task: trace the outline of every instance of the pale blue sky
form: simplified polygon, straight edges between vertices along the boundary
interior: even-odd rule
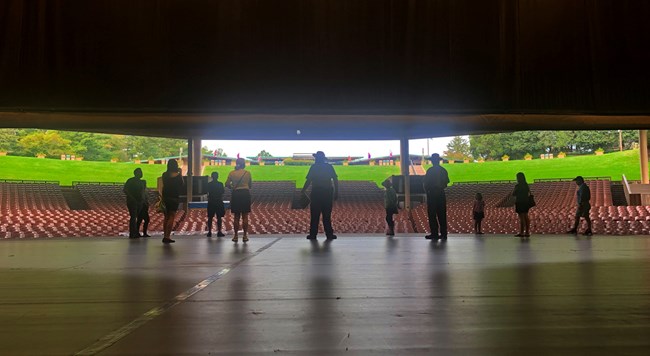
[[[398,141],[269,141],[263,141],[205,140],[201,143],[213,150],[217,148],[223,148],[226,153],[230,156],[236,156],[238,152],[242,156],[256,156],[261,150],[265,150],[274,156],[290,156],[296,153],[311,153],[320,150],[324,151],[327,156],[366,156],[369,152],[373,157],[382,156],[387,156],[392,149],[393,154],[399,154],[400,146]],[[441,154],[446,148],[447,143],[451,140],[451,137],[429,139],[429,153],[437,152]],[[410,149],[410,153],[419,155],[423,153],[427,154],[427,139],[415,139],[409,141]]]

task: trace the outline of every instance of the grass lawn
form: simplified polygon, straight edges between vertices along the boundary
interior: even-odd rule
[[[524,172],[529,181],[541,178],[572,178],[577,175],[590,176],[606,176],[619,181],[623,173],[630,180],[640,180],[639,157],[638,150],[606,154],[602,156],[592,155],[549,160],[536,159],[529,161],[520,160],[505,162],[498,161],[478,163],[443,165],[448,170],[451,182],[505,180],[514,180],[517,172]],[[152,182],[165,171],[165,166],[161,165],[80,161],[65,161],[50,159],[41,159],[25,157],[0,156],[1,179],[50,180],[59,181],[61,185],[69,185],[74,181],[105,182],[123,182],[132,176],[132,172],[137,166],[142,169],[146,180]],[[283,180],[295,180],[298,187],[302,187],[309,166],[249,166],[254,181]],[[391,175],[400,173],[397,166],[335,166],[340,180],[369,180],[379,183]],[[220,173],[220,180],[224,180],[233,167],[229,166],[208,166],[203,174],[208,175],[215,170]]]
[[[573,178],[578,175],[589,177],[609,177],[616,181],[621,180],[622,174],[632,181],[640,179],[639,150],[628,151],[611,153],[600,156],[593,155],[568,157],[563,159],[556,159],[548,160],[534,159],[530,161],[520,160],[504,162],[500,161],[491,161],[482,163],[458,164],[448,164],[444,165],[452,182],[473,181],[508,180],[515,180],[516,172],[524,172],[528,181],[531,182],[535,179],[552,178]]]

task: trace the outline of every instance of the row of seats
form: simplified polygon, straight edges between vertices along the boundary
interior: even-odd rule
[[[112,236],[127,233],[128,213],[125,208],[121,184],[110,185],[82,184],[76,186],[92,210],[72,211],[68,209],[57,184],[45,183],[28,184],[1,183],[3,209],[0,218],[0,237]],[[478,184],[457,184],[447,188],[449,233],[469,233],[473,232],[472,205],[476,192],[482,193],[486,203],[486,217],[483,223],[483,230],[488,233],[515,233],[518,229],[518,221],[512,207],[503,203],[510,200],[513,183],[482,183]],[[296,191],[293,181],[280,182],[255,182],[253,189],[253,204],[251,218],[251,233],[289,233],[304,234],[308,233],[309,209],[291,210],[291,198]],[[340,200],[335,203],[333,222],[335,230],[342,233],[384,233],[386,228],[382,189],[372,182],[341,182]],[[594,232],[598,234],[650,234],[650,206],[611,206],[610,181],[589,181],[592,193],[592,207],[591,216],[594,223]],[[572,182],[543,182],[531,184],[531,191],[535,194],[538,205],[530,211],[532,232],[539,234],[564,233],[574,220],[576,185]],[[428,223],[425,204],[412,209],[411,219],[403,209],[395,217],[397,233],[411,232],[428,233]],[[206,229],[206,211],[197,209],[177,216],[177,230],[181,233],[204,233]],[[162,231],[162,214],[151,212],[150,231]],[[232,217],[230,213],[225,217],[226,230],[232,230]],[[149,198],[152,203],[157,198],[157,192],[151,189]]]
[[[10,182],[0,182],[0,210],[2,213],[16,209],[67,209],[67,204],[61,192],[60,185],[53,183],[42,183],[38,182],[32,183]]]

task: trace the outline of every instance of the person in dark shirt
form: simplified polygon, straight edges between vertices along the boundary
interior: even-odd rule
[[[164,235],[162,242],[167,244],[176,242],[170,238],[175,218],[180,202],[180,197],[183,186],[183,178],[180,169],[176,160],[170,159],[167,164],[167,169],[162,176],[162,189],[161,194],[165,207],[163,226]]]
[[[123,192],[125,193],[127,206],[129,213],[129,238],[136,238],[140,237],[138,232],[137,223],[137,219],[141,211],[143,203],[143,188],[141,179],[143,175],[142,171],[139,167],[134,170],[134,177],[129,178],[126,182],[123,188]]]
[[[336,239],[337,237],[334,233],[331,221],[331,216],[333,205],[333,200],[338,199],[338,178],[334,169],[331,165],[326,162],[327,160],[324,152],[319,151],[314,154],[315,162],[310,168],[302,192],[304,194],[309,186],[312,186],[310,197],[311,198],[310,213],[310,232],[306,238],[312,240],[317,238],[319,221],[322,213],[323,227],[328,240]]]
[[[587,223],[587,229],[582,235],[588,236],[592,236],[592,225],[590,217],[590,189],[584,180],[583,176],[578,176],[573,179],[579,187],[577,191],[577,209],[575,217],[574,226],[568,233],[576,235],[578,234],[578,229],[580,222],[580,217],[584,218]]]
[[[212,172],[211,176],[212,180],[207,184],[208,198],[207,213],[208,217],[207,226],[208,232],[206,237],[212,237],[212,224],[215,214],[217,218],[217,237],[221,237],[225,236],[222,231],[222,219],[225,215],[225,209],[223,201],[223,195],[225,191],[224,184],[218,181],[219,176],[218,172]]]
[[[143,187],[143,202],[142,207],[138,216],[136,224],[137,226],[137,231],[139,231],[142,223],[142,234],[140,234],[140,237],[150,237],[147,232],[150,219],[149,212],[149,200],[147,192],[146,184],[146,180],[141,180]]]
[[[450,181],[446,169],[440,166],[441,157],[436,153],[431,155],[432,166],[427,171],[423,183],[427,198],[427,212],[430,229],[430,235],[425,236],[426,239],[436,239],[447,240],[447,229],[446,200],[445,189]]]
[[[395,224],[393,219],[393,215],[398,213],[398,203],[397,194],[393,186],[390,178],[381,183],[385,187],[384,198],[384,204],[386,212],[386,220],[388,227],[388,231],[386,235],[391,236],[395,236],[394,228]]]
[[[530,207],[530,189],[525,177],[524,173],[520,172],[516,174],[517,183],[512,194],[515,198],[515,211],[518,215],[520,228],[519,233],[514,236],[527,238],[530,237],[530,219],[528,214]]]

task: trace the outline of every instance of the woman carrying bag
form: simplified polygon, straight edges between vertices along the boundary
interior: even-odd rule
[[[251,200],[250,189],[252,185],[251,173],[245,170],[245,160],[242,158],[237,158],[236,163],[235,170],[230,172],[225,183],[226,187],[232,190],[231,203],[231,210],[234,215],[234,236],[232,240],[234,242],[238,242],[238,233],[240,225],[239,221],[241,216],[243,231],[243,242],[247,242],[249,239],[247,234],[248,230],[248,216],[251,210]]]

